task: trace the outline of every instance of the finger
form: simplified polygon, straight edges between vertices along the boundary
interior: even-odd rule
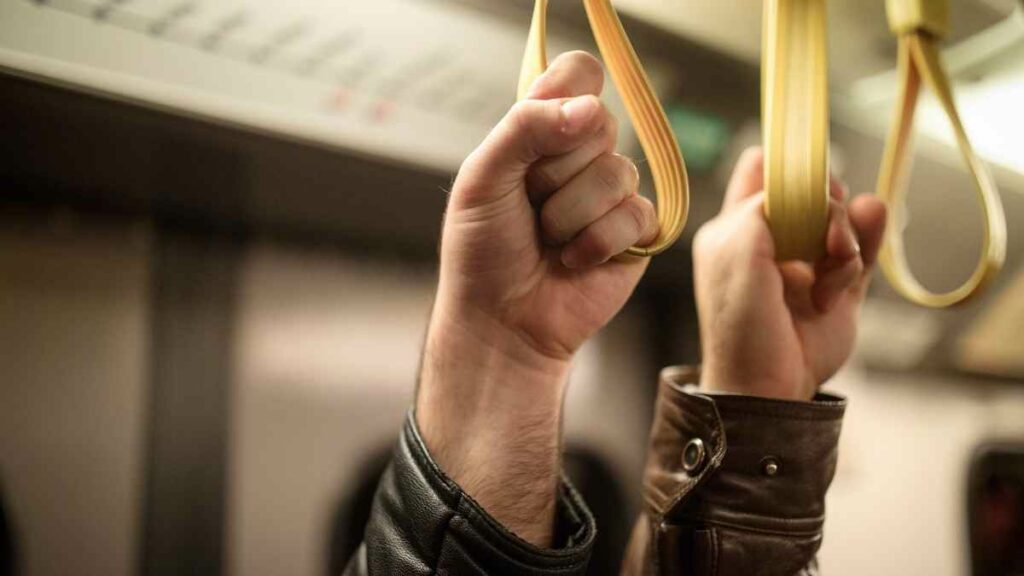
[[[870,269],[876,261],[883,240],[886,223],[886,208],[884,203],[873,194],[862,194],[853,199],[848,206],[849,218],[859,240],[861,248],[861,256],[866,268]]]
[[[536,206],[543,204],[551,194],[560,189],[595,160],[600,155],[614,151],[618,131],[616,119],[606,108],[601,111],[605,117],[602,127],[581,146],[563,155],[541,159],[530,168],[526,178],[527,189],[531,202]]]
[[[636,194],[639,186],[639,176],[635,164],[627,158],[617,154],[608,153],[600,156],[545,202],[541,210],[540,221],[542,234],[547,242],[558,245],[568,242],[584,229],[618,206],[625,199]]]
[[[774,267],[774,243],[764,213],[765,193],[759,192],[745,199],[727,212],[722,213],[702,225],[694,237],[692,249],[694,262],[717,260],[731,261],[737,258],[741,261],[762,260],[771,263]]]
[[[858,285],[864,269],[859,240],[851,222],[846,206],[839,199],[831,198],[829,208],[829,224],[826,235],[826,256],[815,265],[816,279],[812,294],[812,299],[816,309],[823,313],[830,310],[845,291]]]
[[[814,267],[806,262],[794,260],[778,263],[778,267],[783,279],[784,297],[787,305],[794,314],[800,317],[806,317],[816,312],[816,307],[813,301],[812,295],[816,277]]]
[[[744,150],[739,159],[729,182],[723,202],[722,210],[727,211],[747,198],[764,189],[764,157],[763,150],[759,147],[751,147]],[[829,189],[830,197],[843,202],[847,196],[847,189],[844,183],[835,176],[830,174]]]
[[[584,95],[592,95],[599,96],[603,88],[604,80],[604,73],[600,62],[592,55],[583,51],[571,51],[559,55],[549,65],[546,71],[534,81],[527,93],[526,98],[535,99],[550,99],[574,97]]]
[[[764,189],[763,173],[764,159],[763,150],[759,147],[750,147],[743,152],[738,160],[726,189],[721,212],[727,212],[758,192]]]
[[[591,266],[603,263],[634,245],[646,245],[654,241],[658,234],[658,227],[656,211],[652,203],[642,196],[634,195],[624,200],[611,211],[589,226],[564,248],[561,255],[562,262],[568,268],[575,268]]]
[[[831,198],[829,208],[829,224],[826,235],[826,256],[815,265],[815,282],[812,292],[812,298],[815,308],[822,313],[831,309],[844,291],[857,285],[863,270],[863,262],[860,257],[861,249],[844,204],[839,200]]]
[[[730,239],[728,249],[734,251],[741,251],[745,256],[770,260],[774,260],[775,256],[774,242],[764,214],[764,203],[767,197],[763,191],[758,191],[740,201],[727,212],[716,218],[724,228],[726,237]]]
[[[600,128],[606,118],[602,113],[603,106],[597,97],[590,95],[562,100],[524,100],[515,104],[510,111],[467,158],[460,169],[457,185],[453,191],[453,200],[469,202],[487,200],[496,195],[501,196],[518,189],[530,166],[540,158],[564,154],[578,147]]]
[[[851,224],[846,207],[840,201],[833,198],[829,204],[829,223],[826,235],[826,258],[835,260],[844,261],[859,256],[861,250],[858,239]]]
[[[845,260],[829,259],[820,261],[815,270],[816,278],[812,291],[812,299],[817,310],[823,313],[830,311],[844,293],[858,285],[862,277],[863,263],[860,257],[853,257]]]
[[[829,189],[830,197],[841,202],[845,202],[848,195],[848,187],[840,179],[833,174],[830,174]]]

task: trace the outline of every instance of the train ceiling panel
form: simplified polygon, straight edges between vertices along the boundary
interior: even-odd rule
[[[526,26],[454,3],[422,0],[291,0],[285,3],[268,0],[5,0],[0,1],[0,69],[136,102],[435,169],[451,170],[512,103]],[[555,37],[553,50],[564,43]]]

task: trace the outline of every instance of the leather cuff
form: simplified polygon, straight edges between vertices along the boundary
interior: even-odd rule
[[[558,545],[551,549],[541,549],[519,538],[498,522],[446,475],[432,458],[417,428],[414,415],[410,410],[392,461],[378,488],[364,545],[365,561],[369,574],[533,574],[584,575],[590,557],[596,530],[594,519],[575,489],[564,478],[559,490],[555,532]]]
[[[820,392],[810,403],[738,395],[710,394],[698,392],[699,369],[688,367],[669,367],[662,372],[645,480],[645,504],[650,518],[659,524],[711,525],[778,534],[818,536],[824,519],[824,498],[835,472],[838,440],[846,401],[840,397]]]

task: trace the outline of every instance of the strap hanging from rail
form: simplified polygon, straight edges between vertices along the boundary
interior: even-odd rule
[[[908,300],[927,307],[947,307],[964,301],[979,292],[996,277],[1004,262],[1006,249],[1006,224],[1002,205],[993,180],[984,163],[974,152],[957,112],[951,88],[935,43],[949,32],[948,0],[887,0],[887,12],[890,28],[899,38],[899,74],[901,85],[896,111],[887,139],[878,181],[877,194],[888,206],[889,224],[879,258],[880,266],[893,287]],[[980,258],[972,274],[961,286],[944,293],[931,292],[914,277],[907,262],[902,237],[905,218],[906,174],[914,113],[922,81],[932,90],[950,122],[960,150],[974,183],[976,195],[984,214],[984,234]]]
[[[796,259],[814,261],[824,253],[829,206],[829,123],[826,0],[765,0],[763,5],[762,70],[761,90],[763,147],[765,152],[764,183],[767,198],[765,209],[775,243],[777,260]]]
[[[609,0],[583,0],[590,24],[602,56],[621,95],[651,169],[654,181],[660,230],[659,235],[650,246],[633,246],[626,253],[639,256],[650,256],[666,250],[678,239],[685,225],[689,206],[689,188],[686,170],[678,144],[639,60]],[[533,82],[547,67],[546,44],[546,24],[547,0],[536,0],[533,17],[519,80],[518,98],[522,99]]]

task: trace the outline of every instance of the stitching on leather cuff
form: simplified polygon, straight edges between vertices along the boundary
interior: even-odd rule
[[[691,394],[684,390],[683,382],[692,381],[699,376],[699,370],[688,367],[670,367],[662,371],[652,428],[644,483],[646,506],[650,517],[658,523],[689,494],[698,488],[721,464],[726,452],[727,442],[718,412],[713,401],[706,396]],[[703,445],[703,460],[687,471],[683,461],[684,450],[687,444],[698,439]]]
[[[835,395],[820,393],[811,401],[788,400],[729,394],[705,394],[693,388],[692,392],[710,397],[723,417],[736,414],[765,417],[777,417],[789,420],[834,420],[842,418],[846,405],[845,399]]]

